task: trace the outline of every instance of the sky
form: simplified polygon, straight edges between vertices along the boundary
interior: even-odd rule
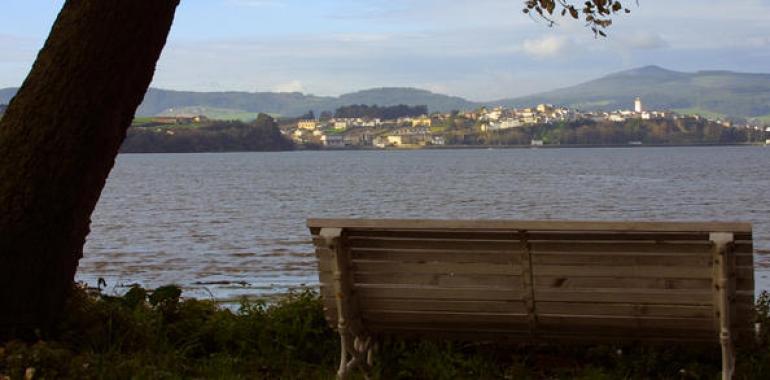
[[[182,0],[151,86],[159,88],[196,91],[264,91],[299,92],[318,95],[335,95],[376,87],[415,87],[479,101],[521,96],[575,84],[618,71],[648,65],[656,65],[679,71],[718,70],[770,73],[770,0],[650,0],[628,1],[633,13],[616,18],[607,38],[597,38],[581,23],[563,19],[553,28],[521,12],[523,0]],[[20,86],[64,1],[60,0],[4,0],[0,7],[0,88]]]

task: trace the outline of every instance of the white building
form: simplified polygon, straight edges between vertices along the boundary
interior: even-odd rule
[[[324,146],[331,147],[343,147],[345,146],[344,141],[344,137],[341,135],[325,135],[321,136],[321,141]]]
[[[351,122],[348,120],[336,120],[333,125],[334,129],[339,130],[345,130],[350,126]]]
[[[300,129],[310,130],[314,130],[318,127],[318,123],[314,120],[300,120],[297,124],[297,128]]]
[[[642,102],[640,98],[641,97],[637,97],[634,102],[634,111],[637,113],[642,113],[644,110]]]

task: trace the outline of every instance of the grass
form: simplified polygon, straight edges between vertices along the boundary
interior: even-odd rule
[[[222,108],[202,106],[191,106],[187,107],[182,107],[174,108],[172,115],[177,114],[203,115],[212,120],[237,120],[247,122],[255,120],[260,113],[254,112],[250,112],[238,109]]]
[[[767,115],[759,116],[751,118],[751,119],[760,121],[766,125],[770,125],[770,114]]]
[[[674,109],[673,111],[679,114],[684,115],[698,115],[705,118],[714,120],[719,119],[725,119],[726,115],[716,112],[711,111],[697,107],[688,108]]]
[[[131,126],[140,126],[142,125],[151,123],[153,121],[154,117],[135,117],[132,122]]]
[[[337,334],[324,321],[321,301],[313,290],[293,293],[270,303],[244,301],[237,310],[220,307],[213,301],[180,298],[181,290],[173,285],[150,291],[136,287],[119,297],[108,296],[79,288],[74,292],[60,325],[55,331],[32,342],[12,341],[0,345],[0,379],[21,379],[30,373],[37,379],[333,379],[338,361],[339,349]],[[428,340],[407,340],[385,336],[376,357],[373,379],[648,379],[655,378],[678,379],[717,378],[720,370],[720,355],[718,346],[704,348],[665,346],[513,346]],[[756,345],[744,348],[737,361],[739,379],[770,378],[770,334],[766,331]],[[770,324],[770,298],[766,292],[757,302],[757,322]]]

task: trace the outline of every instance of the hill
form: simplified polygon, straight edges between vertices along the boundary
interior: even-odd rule
[[[1,89],[0,90],[0,104],[8,104],[11,98],[15,95],[18,88],[3,88]]]
[[[724,116],[748,118],[762,118],[770,115],[770,74],[753,74],[724,71],[700,71],[693,73],[672,71],[656,66],[647,66],[612,74],[574,86],[529,96],[496,101],[492,104],[518,107],[541,103],[551,103],[586,110],[610,110],[631,108],[634,98],[641,96],[647,108],[676,110],[686,113],[696,113],[706,116]]]
[[[202,113],[213,118],[234,119],[250,119],[257,113],[286,116],[298,116],[312,109],[316,115],[323,111],[332,111],[342,106],[356,104],[387,106],[402,104],[413,106],[426,105],[430,112],[473,109],[485,105],[494,106],[525,107],[543,103],[549,103],[585,110],[610,110],[631,108],[634,98],[640,95],[648,109],[666,109],[712,117],[726,116],[770,121],[770,74],[755,74],[724,71],[702,71],[691,73],[668,70],[657,66],[647,66],[612,74],[574,86],[523,97],[484,102],[474,102],[458,97],[439,94],[415,88],[378,88],[354,92],[337,97],[308,95],[299,93],[247,92],[195,92],[150,88],[137,112],[139,116],[184,113]],[[7,103],[15,92],[16,88],[0,89],[0,103]]]
[[[448,112],[454,110],[466,110],[476,108],[480,104],[469,101],[460,97],[438,94],[425,90],[410,88],[376,88],[342,95],[337,99],[338,106],[357,104],[361,104],[385,106],[393,106],[402,104],[411,106],[426,105],[430,112]]]
[[[307,95],[299,93],[245,92],[201,92],[179,91],[150,88],[137,111],[137,116],[151,116],[167,114],[192,113],[201,113],[213,118],[252,120],[257,113],[286,116],[299,116],[312,109],[317,115],[324,111],[333,111],[342,106],[357,104],[391,106],[403,104],[413,106],[425,104],[432,113],[475,108],[479,105],[461,98],[433,93],[429,91],[411,88],[377,88],[342,95],[338,97]],[[7,102],[16,92],[16,88],[0,89],[0,103]]]

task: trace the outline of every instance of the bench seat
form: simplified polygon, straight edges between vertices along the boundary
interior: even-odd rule
[[[322,296],[328,322],[341,333],[343,348],[339,376],[344,378],[351,367],[366,365],[373,339],[382,334],[436,336],[457,339],[520,342],[618,342],[649,341],[682,343],[723,344],[725,374],[732,372],[732,345],[753,338],[752,309],[754,305],[752,226],[746,223],[525,221],[491,220],[403,220],[311,219],[307,221],[316,247]]]

